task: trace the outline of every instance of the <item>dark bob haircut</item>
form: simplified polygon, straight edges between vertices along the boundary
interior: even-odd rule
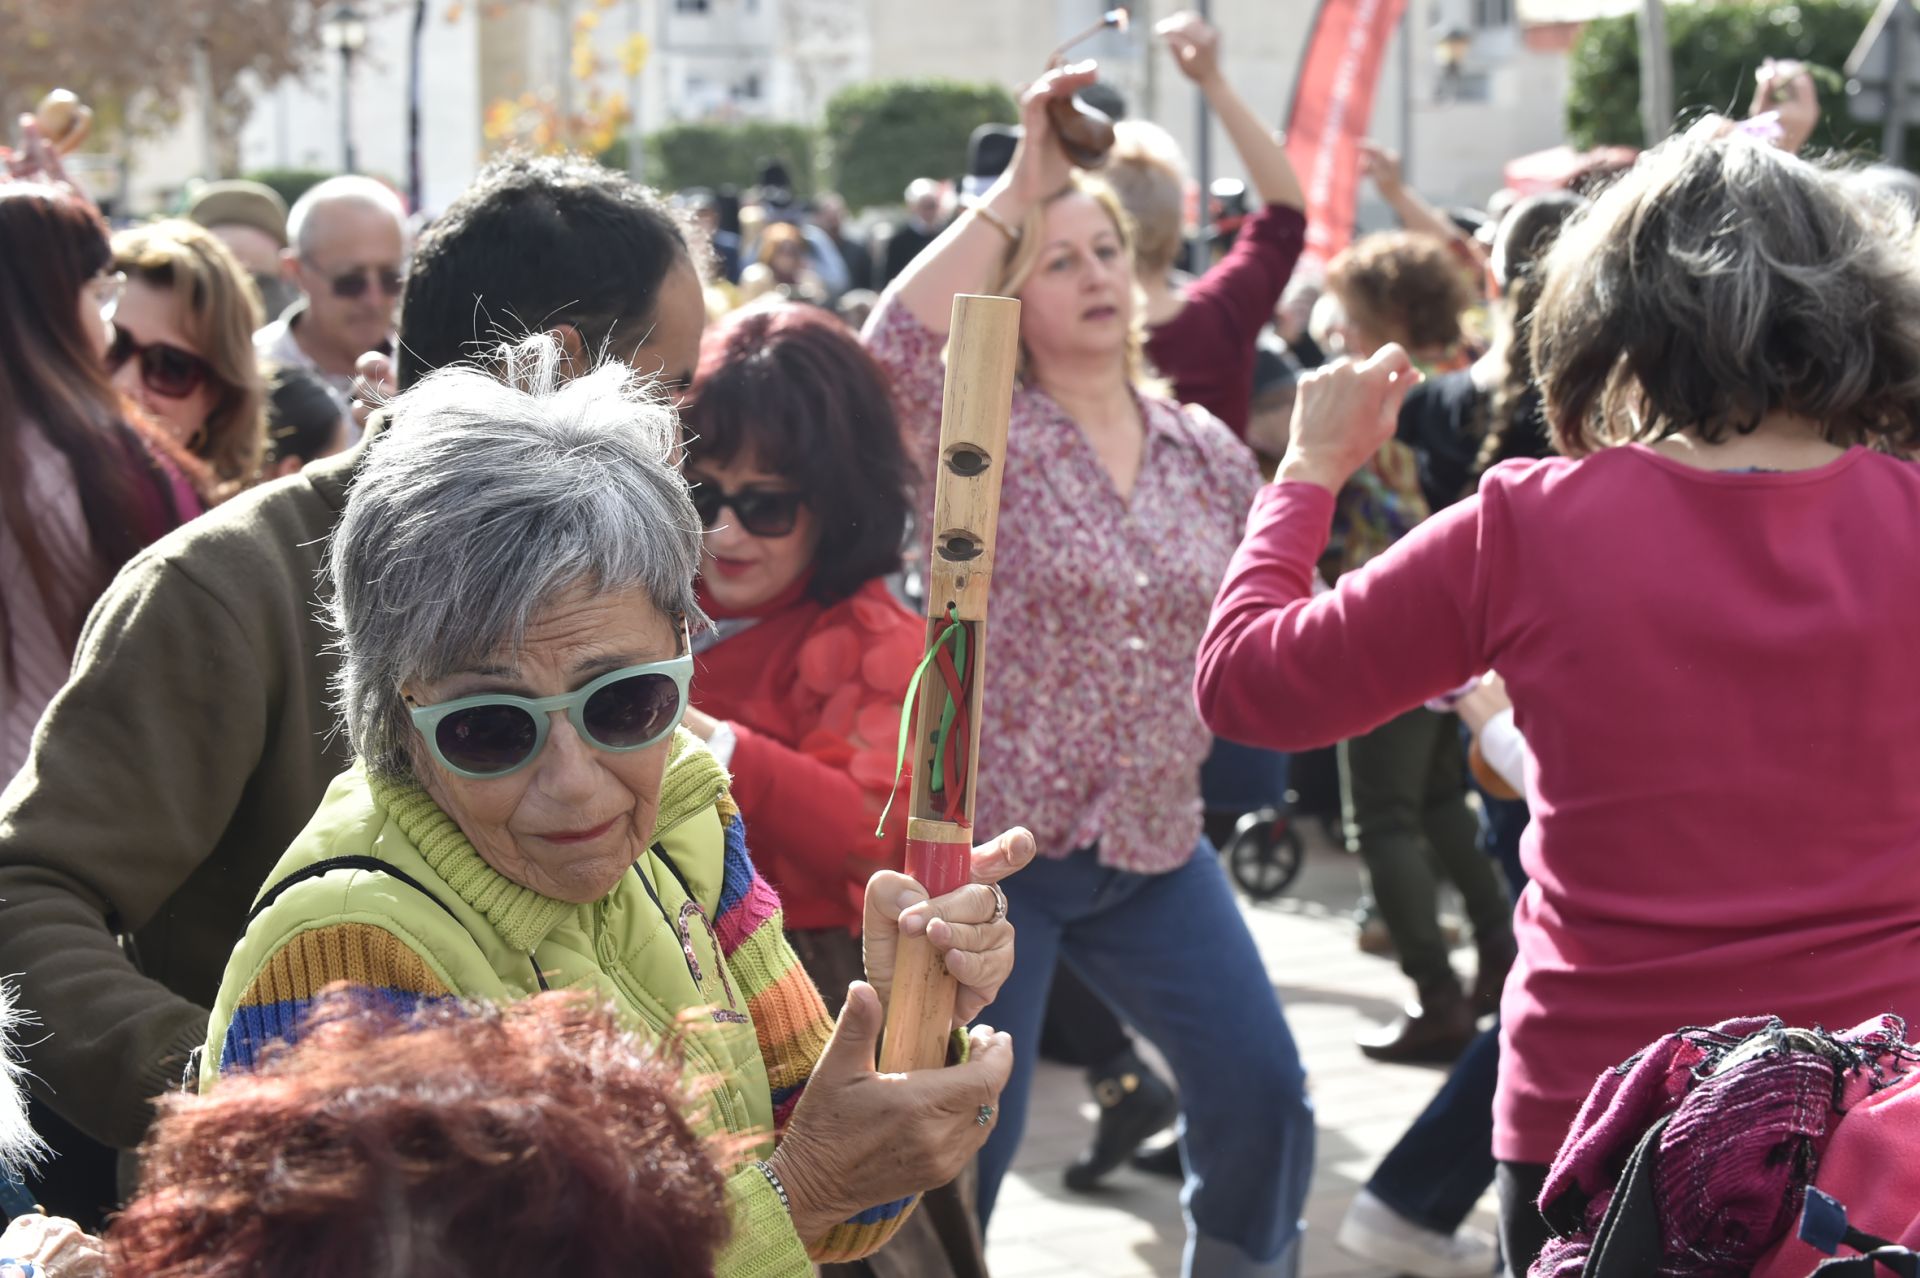
[[[737,311],[706,332],[690,407],[686,411],[689,472],[697,471],[704,460],[723,464],[747,454],[759,468],[789,480],[804,494],[821,532],[809,594],[827,604],[850,596],[869,580],[898,570],[912,506],[916,473],[908,457],[885,374],[851,331],[829,312],[798,302]]]
[[[571,1278],[709,1278],[728,1227],[722,1171],[689,1123],[680,1065],[624,1031],[605,1007],[578,994],[550,993],[500,1008],[444,1004],[405,1019],[371,994],[338,985],[318,1002],[297,1046],[275,1050],[254,1072],[230,1076],[206,1096],[169,1095],[142,1152],[142,1193],[112,1224],[106,1238],[115,1278],[472,1278],[495,1274],[563,1274]]]
[[[1907,452],[1920,442],[1920,267],[1915,259],[1912,215],[1891,202],[1863,197],[1847,169],[1803,160],[1743,137],[1715,140],[1698,130],[1649,150],[1560,234],[1545,260],[1546,283],[1531,326],[1533,364],[1559,448],[1576,458],[1625,440],[1654,441],[1689,429],[1710,444],[1753,429],[1766,415],[1783,410],[1818,422],[1829,442]]]
[[[578,329],[590,355],[626,359],[645,336],[661,284],[676,263],[690,261],[688,234],[671,210],[651,190],[583,156],[511,155],[490,163],[423,236],[413,253],[400,310],[397,379],[403,389],[433,369],[484,358],[498,347],[566,322]]]

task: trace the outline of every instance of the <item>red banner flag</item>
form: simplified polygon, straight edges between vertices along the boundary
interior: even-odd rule
[[[1322,266],[1350,242],[1354,222],[1358,177],[1358,143],[1367,136],[1377,83],[1391,34],[1401,19],[1406,0],[1321,0],[1295,89],[1287,131],[1287,151],[1306,189],[1308,229],[1306,255]]]

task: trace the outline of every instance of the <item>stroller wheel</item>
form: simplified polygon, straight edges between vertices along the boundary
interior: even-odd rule
[[[1249,898],[1257,902],[1270,900],[1284,893],[1299,874],[1304,860],[1304,846],[1287,813],[1279,809],[1267,808],[1243,816],[1223,850],[1230,876]]]

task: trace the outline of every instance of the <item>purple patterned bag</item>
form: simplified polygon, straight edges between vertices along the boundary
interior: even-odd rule
[[[1744,1274],[1795,1225],[1833,1126],[1853,1104],[1902,1075],[1913,1058],[1900,1019],[1884,1015],[1840,1035],[1788,1028],[1774,1018],[1741,1018],[1665,1036],[1597,1081],[1548,1173],[1540,1207],[1557,1234],[1531,1268],[1530,1278],[1608,1278],[1657,1274],[1669,1278],[1731,1278]]]

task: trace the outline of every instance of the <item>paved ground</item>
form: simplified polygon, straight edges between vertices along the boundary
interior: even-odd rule
[[[1441,1083],[1437,1070],[1375,1064],[1359,1055],[1352,1038],[1362,1026],[1391,1017],[1406,990],[1396,966],[1358,951],[1350,913],[1360,889],[1354,860],[1330,846],[1316,824],[1305,822],[1311,848],[1305,869],[1286,899],[1244,909],[1309,1071],[1319,1128],[1316,1179],[1309,1205],[1303,1271],[1307,1278],[1382,1278],[1383,1271],[1349,1258],[1333,1245],[1334,1230],[1360,1184]],[[1122,1169],[1097,1198],[1068,1193],[1059,1174],[1089,1139],[1095,1112],[1079,1072],[1042,1063],[1026,1138],[1012,1175],[1003,1187],[988,1244],[994,1278],[1137,1278],[1178,1275],[1183,1233],[1175,1184]],[[1490,1231],[1493,1224],[1490,1194],[1475,1221]],[[1473,970],[1470,952],[1455,963],[1465,976]]]

